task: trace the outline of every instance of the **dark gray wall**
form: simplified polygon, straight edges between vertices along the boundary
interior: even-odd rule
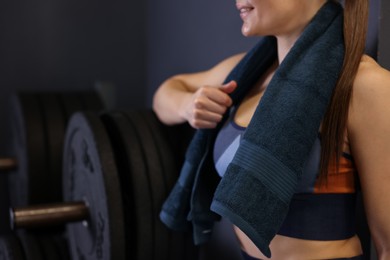
[[[383,66],[387,68],[388,69],[390,69],[390,48],[389,50],[390,42],[390,35],[389,31],[390,23],[390,1],[382,0],[381,5],[380,20],[379,18],[380,28],[379,37],[378,56],[378,60],[381,64]]]
[[[131,84],[144,85],[145,79],[144,71],[145,53],[145,1],[105,0],[75,0],[71,1],[57,0],[17,1],[3,1],[0,5],[0,29],[1,33],[0,50],[0,81],[1,91],[9,90],[17,88],[26,89],[83,89],[93,87],[95,81],[100,80],[112,81],[119,91],[125,96],[131,98],[135,105],[142,106],[144,97],[142,91],[132,91]],[[119,97],[119,105],[127,104],[126,100]]]
[[[224,58],[236,53],[246,51],[252,46],[257,39],[253,38],[245,38],[241,33],[241,21],[234,1],[216,0],[211,1],[207,0],[190,1],[174,0],[169,0],[165,1],[149,1],[150,5],[148,9],[148,37],[147,68],[148,76],[147,81],[148,91],[148,105],[150,105],[153,93],[160,83],[168,77],[178,73],[197,71],[207,69]]]
[[[366,52],[371,56],[376,59],[377,59],[378,55],[378,32],[379,28],[380,10],[381,0],[370,0],[369,19],[368,29],[367,36]]]

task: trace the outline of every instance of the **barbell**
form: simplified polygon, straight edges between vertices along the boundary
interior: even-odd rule
[[[197,259],[197,249],[192,243],[190,232],[183,233],[170,231],[162,224],[158,217],[162,204],[178,177],[178,170],[184,156],[184,151],[192,131],[186,126],[169,127],[160,123],[152,111],[128,110],[97,113],[89,112],[78,112],[71,117],[66,130],[63,157],[63,194],[64,202],[55,204],[35,205],[10,209],[13,228],[36,228],[51,224],[66,224],[66,232],[72,259]]]

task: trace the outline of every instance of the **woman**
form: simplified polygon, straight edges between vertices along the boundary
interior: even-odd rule
[[[346,0],[344,8],[344,31],[345,47],[344,64],[330,103],[321,123],[319,134],[307,159],[301,180],[298,184],[284,223],[269,245],[272,257],[259,249],[246,232],[234,225],[234,229],[245,258],[250,259],[360,259],[363,253],[359,238],[354,232],[349,230],[353,225],[353,216],[339,205],[332,205],[334,201],[342,201],[357,191],[355,181],[359,180],[362,191],[370,229],[380,259],[390,259],[390,211],[386,210],[390,200],[390,132],[390,101],[390,73],[381,67],[370,57],[363,55],[368,4],[366,0]],[[161,84],[154,96],[153,108],[161,121],[167,124],[176,124],[187,122],[196,129],[216,129],[226,113],[230,116],[223,125],[216,138],[213,152],[215,167],[222,177],[229,163],[224,155],[228,149],[226,143],[233,143],[236,136],[242,136],[274,75],[311,20],[328,1],[324,0],[237,0],[236,6],[243,21],[242,32],[245,36],[274,36],[277,44],[277,59],[268,68],[239,103],[234,105],[230,94],[234,92],[238,86],[234,80],[221,84],[233,68],[238,64],[245,54],[239,54],[228,58],[207,71],[173,76]],[[348,219],[341,224],[337,221],[337,215],[330,215],[330,222],[321,227],[321,214],[328,214],[328,211],[340,211],[341,217]],[[316,197],[312,205],[299,203],[300,196]],[[328,199],[321,200],[321,204],[315,202],[322,196],[336,196],[331,204]],[[326,236],[327,228],[332,225],[342,225],[340,230],[331,230]],[[321,158],[319,163],[316,158],[317,153]],[[330,50],[323,49],[324,54]]]

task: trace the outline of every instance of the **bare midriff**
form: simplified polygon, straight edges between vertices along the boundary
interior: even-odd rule
[[[248,237],[238,228],[234,226],[234,230],[240,243],[241,249],[251,256],[260,259],[291,260],[304,260],[323,259],[346,258],[357,256],[362,254],[362,247],[359,239],[356,235],[348,239],[343,240],[325,241],[319,241],[299,239],[295,238],[278,235],[276,235],[270,244],[270,248],[272,255],[271,259],[264,256]]]

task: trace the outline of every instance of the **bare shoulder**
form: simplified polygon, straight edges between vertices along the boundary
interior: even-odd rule
[[[245,55],[247,53],[240,53],[231,56],[221,61],[218,65],[221,66],[226,66],[230,68],[234,67]]]
[[[362,58],[354,83],[353,90],[356,94],[353,98],[374,98],[378,95],[385,94],[385,93],[390,94],[390,71],[386,69],[381,66],[372,58],[366,55],[365,54]]]
[[[179,74],[172,77],[171,79],[176,80],[183,82],[188,89],[192,91],[196,91],[200,86],[207,85],[220,85],[224,80],[228,74],[237,64],[241,60],[245,53],[241,53],[239,54],[233,55],[219,62],[215,65],[209,69],[203,71],[192,73]]]
[[[223,78],[224,79],[227,75],[239,62],[243,57],[245,54],[246,53],[241,53],[229,57],[223,60],[213,67],[208,71],[208,74],[213,75],[221,75]]]
[[[381,125],[387,132],[390,128],[389,120],[387,120],[390,110],[390,72],[378,64],[375,60],[368,56],[363,56],[354,82],[352,96],[350,105],[349,122],[349,126],[354,129],[359,131],[364,127],[365,129],[368,123],[377,126],[377,130]]]

